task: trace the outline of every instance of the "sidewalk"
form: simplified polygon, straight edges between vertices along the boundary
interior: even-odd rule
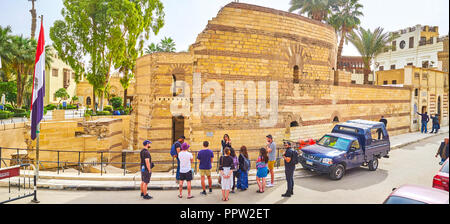
[[[123,173],[111,173],[101,175],[97,173],[81,173],[80,175],[75,171],[68,171],[58,174],[56,172],[40,171],[38,184],[38,188],[65,190],[139,190],[141,181],[140,173],[129,174],[123,175]],[[153,173],[151,179],[149,186],[150,189],[161,190],[170,190],[178,189],[178,186],[175,182],[175,176],[170,172],[164,173]],[[436,134],[423,134],[419,132],[414,132],[391,137],[391,149],[393,150],[401,148],[407,145],[415,143],[434,136]],[[298,165],[294,175],[297,178],[310,177],[318,174],[301,168],[301,165]],[[284,180],[285,176],[283,167],[275,168],[275,180],[280,181]],[[201,188],[200,176],[196,174],[192,183],[192,188],[197,189]],[[249,184],[256,184],[255,178],[256,170],[252,169],[249,174]],[[219,187],[218,180],[218,172],[212,172],[213,184],[215,188]],[[448,136],[449,130],[449,126],[440,128],[439,135]],[[0,180],[0,187],[8,186],[8,180]],[[28,173],[22,174],[28,176]]]

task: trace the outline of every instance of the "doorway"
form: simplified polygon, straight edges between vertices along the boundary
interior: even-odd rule
[[[173,142],[177,141],[180,136],[184,135],[184,122],[185,118],[182,116],[177,116],[179,117],[172,117],[172,142]]]

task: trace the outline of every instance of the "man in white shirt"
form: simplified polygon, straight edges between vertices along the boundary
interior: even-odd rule
[[[185,142],[181,145],[181,150],[179,154],[178,153],[178,157],[180,161],[180,178],[179,189],[179,193],[178,197],[182,199],[182,193],[183,183],[185,179],[187,181],[188,199],[193,198],[191,194],[191,181],[193,178],[193,176],[191,164],[193,161],[193,157],[192,153],[188,152],[188,150],[190,146]]]

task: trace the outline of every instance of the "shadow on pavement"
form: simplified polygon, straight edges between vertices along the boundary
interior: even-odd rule
[[[368,168],[361,167],[347,170],[344,176],[341,180],[337,181],[332,180],[325,174],[307,178],[297,179],[296,178],[294,182],[296,186],[307,188],[315,191],[326,192],[336,190],[355,190],[371,186],[380,183],[385,180],[388,176],[388,170],[379,169],[375,171],[369,171]]]

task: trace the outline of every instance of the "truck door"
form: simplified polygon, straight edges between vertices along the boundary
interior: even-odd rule
[[[362,149],[357,139],[354,141],[353,141],[347,154],[347,166],[348,168],[352,168],[361,166],[364,161],[364,154]]]

